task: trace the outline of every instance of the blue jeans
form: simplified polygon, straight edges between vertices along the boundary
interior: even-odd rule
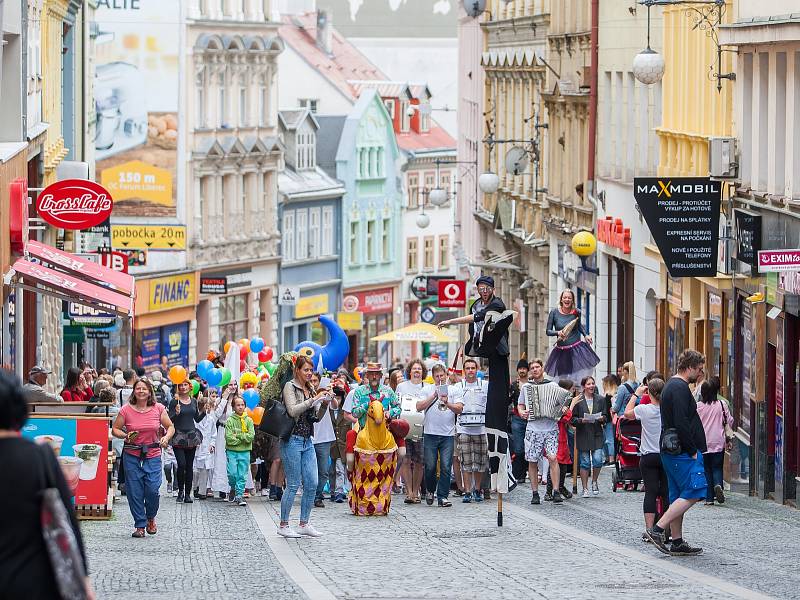
[[[591,468],[597,470],[601,469],[604,463],[605,456],[603,448],[599,448],[591,451],[579,451],[579,465],[582,470],[590,470],[590,460],[591,462]]]
[[[314,448],[316,457],[318,482],[316,489],[315,499],[322,499],[326,483],[329,483],[330,463],[330,450],[333,442],[322,442],[314,444]]]
[[[615,428],[614,424],[609,422],[604,425],[605,443],[605,447],[606,457],[613,459],[615,458]]]
[[[281,522],[288,522],[292,506],[297,492],[302,482],[303,490],[301,504],[300,523],[307,523],[313,506],[318,482],[316,454],[311,439],[292,434],[288,440],[280,442],[280,453],[286,478],[287,486],[281,500]]]
[[[159,509],[159,490],[162,479],[162,464],[160,456],[146,459],[140,464],[139,457],[123,451],[122,459],[126,475],[125,485],[129,508],[134,520],[134,527],[139,528],[144,528],[148,519],[154,519]]]
[[[511,436],[509,440],[510,451],[512,455],[512,472],[514,476],[518,481],[525,477],[527,470],[527,462],[525,458],[524,445],[524,441],[527,421],[516,416],[512,416],[511,425]]]
[[[724,451],[718,452],[708,452],[703,455],[703,461],[707,484],[706,501],[713,501],[715,497],[714,492],[715,485],[723,486],[723,475]]]
[[[432,434],[423,434],[424,463],[424,473],[426,488],[430,494],[435,488],[437,499],[446,499],[449,495],[454,447],[454,436],[444,436]],[[438,462],[439,468],[438,486],[436,471]]]
[[[242,498],[244,493],[248,471],[250,464],[250,451],[237,451],[227,450],[226,452],[228,483],[236,498]]]

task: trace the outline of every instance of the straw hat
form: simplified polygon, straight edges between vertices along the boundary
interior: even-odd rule
[[[373,372],[382,373],[383,371],[382,364],[378,362],[368,362],[366,366],[365,372],[368,373]]]

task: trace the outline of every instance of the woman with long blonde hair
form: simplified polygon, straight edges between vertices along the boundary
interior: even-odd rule
[[[546,328],[546,335],[557,338],[545,365],[545,371],[553,380],[568,379],[578,382],[587,376],[592,375],[596,366],[601,361],[592,347],[593,339],[583,324],[581,311],[577,309],[576,304],[575,293],[570,289],[564,289],[559,296],[558,306],[550,311]]]

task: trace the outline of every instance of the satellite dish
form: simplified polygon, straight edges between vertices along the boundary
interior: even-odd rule
[[[486,0],[463,0],[463,6],[465,10],[468,15],[474,18],[485,12],[486,6]]]
[[[529,163],[529,159],[527,151],[523,148],[518,146],[514,146],[505,154],[505,165],[506,171],[516,176],[525,172]]]

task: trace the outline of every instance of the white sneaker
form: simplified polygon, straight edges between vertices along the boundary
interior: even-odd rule
[[[299,525],[296,531],[299,535],[310,537],[321,537],[323,534],[315,529],[311,524],[307,524],[305,525]]]
[[[269,489],[262,489],[261,492],[261,496],[264,497],[268,497],[269,495]]]
[[[599,496],[600,494],[599,488],[597,484],[598,483],[593,483],[592,486],[592,495],[595,496]]]
[[[277,529],[277,534],[285,538],[299,538],[302,536],[288,525],[286,526],[279,526]]]
[[[589,490],[585,488],[583,488],[582,493],[582,498],[590,498],[591,496]]]

